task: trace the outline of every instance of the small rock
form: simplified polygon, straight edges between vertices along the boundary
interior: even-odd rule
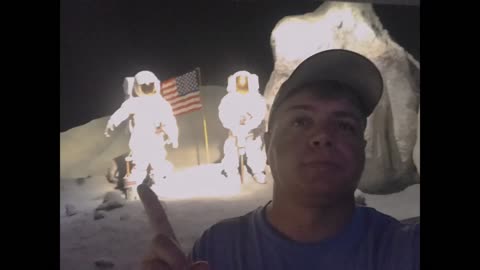
[[[104,218],[106,215],[106,211],[101,210],[97,210],[96,212],[95,210],[94,219],[95,220],[96,220]]]
[[[118,202],[122,204],[125,204],[125,200],[122,192],[120,191],[110,191],[105,194],[103,202],[107,202],[114,201]]]
[[[123,204],[116,202],[107,202],[102,204],[95,209],[97,210],[102,210],[109,211],[113,209],[120,208],[118,207],[123,207]]]
[[[104,210],[108,211],[116,208],[123,207],[125,203],[125,200],[121,192],[117,191],[107,192],[104,198],[103,203],[99,206],[98,206],[96,210]]]
[[[68,216],[72,216],[77,214],[78,212],[78,211],[74,205],[70,204],[66,204],[66,215]]]
[[[104,258],[100,258],[95,261],[95,265],[98,267],[103,268],[112,268],[114,265],[113,261],[110,259]]]
[[[80,177],[76,179],[75,178],[75,182],[78,184],[76,185],[83,185],[85,182],[86,178],[84,177]]]
[[[127,220],[131,217],[127,214],[122,214],[124,215],[120,216],[120,220]]]

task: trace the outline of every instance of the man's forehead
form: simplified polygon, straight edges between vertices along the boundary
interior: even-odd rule
[[[349,112],[354,114],[362,115],[358,107],[353,104],[352,100],[345,96],[337,95],[339,96],[332,95],[324,96],[320,95],[316,95],[310,91],[299,91],[299,92],[286,99],[279,107],[278,110],[279,112],[283,111],[284,112],[299,110],[312,111],[320,111],[343,112]]]

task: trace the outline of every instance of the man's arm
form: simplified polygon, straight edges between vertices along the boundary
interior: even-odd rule
[[[127,119],[132,112],[132,108],[131,110],[133,100],[131,99],[127,99],[129,100],[124,101],[119,109],[113,113],[107,123],[105,134],[107,136],[109,136],[107,132],[112,131],[117,127],[126,119]]]

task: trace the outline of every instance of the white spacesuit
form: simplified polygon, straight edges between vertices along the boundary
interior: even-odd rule
[[[265,117],[266,111],[266,102],[264,98],[258,91],[259,85],[258,80],[258,76],[245,71],[239,71],[228,77],[227,95],[222,98],[219,107],[219,118],[225,128],[229,130],[229,135],[224,144],[224,157],[222,161],[222,165],[227,177],[237,177],[239,173],[238,168],[240,155],[246,154],[248,165],[252,171],[255,180],[259,183],[265,183],[266,152],[261,148],[263,144],[261,134],[252,134],[254,130],[259,128]]]
[[[131,134],[129,143],[130,153],[128,160],[132,161],[133,167],[125,185],[128,198],[128,191],[135,191],[137,186],[143,182],[147,175],[147,169],[150,164],[152,171],[152,176],[154,180],[160,179],[165,177],[173,171],[173,165],[166,158],[166,154],[165,144],[171,143],[174,148],[178,148],[178,129],[171,105],[160,95],[160,82],[152,72],[148,71],[141,71],[132,78],[125,78],[124,87],[129,97],[125,100],[121,106],[110,118],[107,124],[105,135],[109,138],[109,131],[112,131],[121,124],[124,120],[129,119],[129,129]]]

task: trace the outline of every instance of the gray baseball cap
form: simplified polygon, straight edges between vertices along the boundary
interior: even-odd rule
[[[274,112],[279,105],[290,95],[290,93],[303,85],[323,80],[328,80],[337,81],[346,85],[353,90],[359,98],[365,110],[367,117],[373,112],[379,101],[382,95],[383,89],[383,80],[380,71],[373,62],[364,56],[352,51],[341,49],[331,49],[314,54],[305,60],[295,69],[287,80],[283,83],[275,97],[270,112]]]

